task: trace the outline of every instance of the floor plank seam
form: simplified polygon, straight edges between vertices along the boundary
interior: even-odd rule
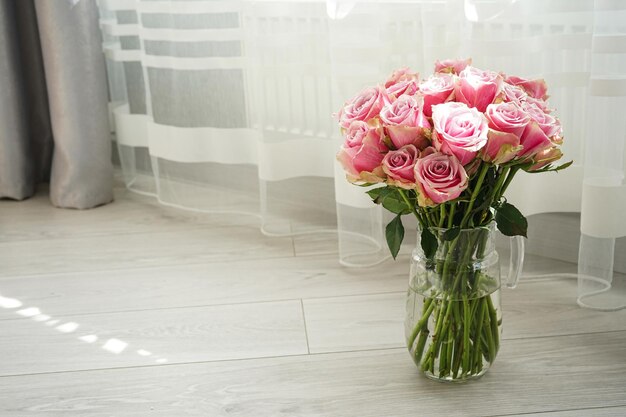
[[[598,410],[618,408],[623,408],[626,404],[626,400],[623,404],[619,405],[615,405],[595,407],[591,407],[570,409],[564,409],[544,411],[539,411],[523,413],[502,414],[486,416],[484,417],[505,417],[525,415],[548,414],[554,413],[571,412],[579,411]]]
[[[234,302],[185,305],[177,306],[148,308],[138,309],[114,310],[106,310],[94,312],[85,312],[59,313],[53,315],[56,317],[87,316],[105,314],[134,313],[138,312],[159,311],[196,308],[244,305],[247,304],[257,304],[305,300],[319,300],[343,298],[364,297],[386,295],[400,295],[405,293],[405,291],[385,291],[383,292],[366,292],[358,294],[344,294],[299,298],[283,298],[263,300],[238,301]],[[20,320],[24,317],[10,317],[5,318],[0,318],[0,322],[5,321]],[[528,281],[526,283],[533,283],[561,279],[559,278],[549,278],[540,280]],[[41,278],[41,276],[33,276],[33,278]],[[11,297],[10,293],[3,296]],[[578,306],[572,303],[572,306]],[[0,285],[2,280],[0,277]]]
[[[287,298],[283,299],[262,300],[254,301],[246,301],[227,303],[205,304],[182,306],[163,307],[128,310],[117,310],[93,312],[81,312],[73,313],[49,314],[51,318],[62,317],[76,317],[127,313],[150,312],[154,312],[172,310],[177,310],[197,308],[224,307],[229,306],[238,306],[252,304],[266,304],[286,302],[294,302],[300,300],[297,298]],[[13,317],[11,318],[0,318],[0,322],[5,321],[10,321],[28,319],[24,317]]]
[[[55,317],[91,316],[92,315],[107,314],[128,313],[182,309],[193,308],[213,307],[226,306],[231,306],[251,304],[258,304],[280,302],[304,300],[309,300],[328,299],[350,297],[384,295],[396,294],[399,295],[404,293],[404,291],[394,291],[390,292],[377,292],[357,294],[333,295],[321,297],[299,298],[292,298],[276,299],[252,301],[245,301],[225,303],[203,304],[182,306],[160,307],[139,309],[123,310],[112,310],[93,312],[79,312],[54,314]],[[0,321],[7,321],[24,319],[22,317],[14,317],[10,318],[0,318]],[[4,295],[10,297],[10,296],[11,295]]]
[[[137,369],[161,367],[172,366],[195,365],[221,363],[232,363],[245,361],[262,360],[269,360],[285,358],[292,358],[314,356],[331,355],[357,353],[370,352],[379,352],[403,350],[407,348],[404,347],[393,347],[389,348],[378,348],[355,350],[336,352],[324,352],[302,353],[273,356],[266,356],[231,359],[222,359],[199,361],[173,362],[169,363],[149,365],[136,365],[105,368],[91,368],[72,370],[49,371],[43,372],[36,372],[21,374],[0,375],[0,378],[22,377],[43,375],[88,372],[111,371],[130,369]]]
[[[230,363],[257,360],[264,360],[313,356],[334,355],[342,355],[354,353],[380,352],[393,351],[402,351],[406,350],[406,346],[400,346],[396,347],[376,348],[365,349],[321,352],[317,352],[298,354],[291,354],[272,356],[266,356],[242,358],[230,359],[224,359],[197,361],[177,362],[149,365],[142,365],[126,366],[107,368],[91,368],[75,370],[68,370],[41,372],[37,372],[21,374],[0,375],[0,378],[22,377],[51,374],[86,372],[113,371],[123,369],[128,369],[149,368],[171,366],[222,363]],[[601,334],[626,333],[626,330],[607,331],[586,333],[562,335],[554,335],[533,337],[512,339],[501,339],[504,340],[511,340],[534,339],[562,337],[570,337]],[[488,416],[491,417],[500,417],[498,416]]]
[[[307,354],[311,354],[307,327],[306,320],[305,310],[304,308],[303,299],[300,299],[300,303],[301,307],[303,324],[304,328],[304,332],[306,340],[307,350]]]
[[[214,261],[206,261],[196,262],[187,260],[179,263],[171,263],[155,264],[137,267],[126,267],[118,268],[75,270],[70,273],[74,274],[85,273],[101,272],[132,271],[159,268],[164,267],[209,265],[223,263],[225,262],[217,259]],[[26,279],[31,277],[36,278],[41,278],[42,276],[65,275],[71,272],[56,272],[52,273],[34,273],[22,275],[18,273],[10,276],[4,275],[0,275],[0,284],[3,280],[16,279],[14,278]],[[295,257],[291,255],[287,255],[273,256],[268,254],[255,256],[246,255],[246,260],[257,260],[270,259],[274,260],[285,259],[291,259]]]

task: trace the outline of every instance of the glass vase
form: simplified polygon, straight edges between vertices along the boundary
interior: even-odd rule
[[[456,235],[446,229],[430,228],[439,243],[435,255],[427,258],[421,247],[419,229],[417,247],[412,253],[405,325],[407,345],[412,359],[426,377],[440,381],[461,382],[482,376],[494,362],[499,349],[502,329],[501,290],[501,277],[499,256],[495,249],[495,222],[483,227],[462,230]],[[516,286],[523,264],[523,238],[517,236],[511,240],[511,262],[505,285],[512,288]]]

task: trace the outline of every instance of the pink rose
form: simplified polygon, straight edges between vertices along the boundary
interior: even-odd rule
[[[385,89],[390,98],[395,99],[405,94],[408,95],[413,95],[417,93],[418,89],[418,85],[417,81],[412,80],[408,81],[401,81]]]
[[[531,119],[529,115],[517,104],[513,102],[507,102],[509,103],[491,104],[487,107],[485,114],[490,128],[503,132],[515,134],[514,135],[520,137]]]
[[[522,157],[533,156],[554,145],[549,138],[537,123],[536,121],[532,120],[527,126],[521,138],[520,142],[523,148],[518,155]]]
[[[414,168],[419,152],[417,148],[413,145],[406,145],[397,150],[388,152],[385,156],[382,162],[383,171],[387,174],[387,184],[396,186],[407,189],[415,189],[415,179]]]
[[[437,60],[435,63],[435,73],[445,73],[460,74],[467,66],[471,65],[472,61],[471,58],[465,60],[459,59],[457,60],[449,59],[441,61]]]
[[[539,99],[538,99],[528,96],[527,95],[524,101],[525,102],[529,104],[534,104],[546,113],[551,113],[552,109],[548,108],[548,104],[545,100]]]
[[[530,167],[529,171],[533,171],[538,170],[555,161],[562,157],[562,152],[557,147],[553,147],[544,150],[538,153],[533,157],[534,165]]]
[[[380,117],[385,126],[385,129],[395,147],[400,148],[408,144],[412,144],[421,149],[428,145],[428,140],[426,136],[426,130],[430,129],[430,124],[423,113],[416,98],[412,96],[403,95],[392,103],[387,103],[380,113]]]
[[[419,89],[424,98],[423,107],[423,111],[426,116],[431,117],[432,115],[432,106],[438,104],[451,100],[453,94],[454,86],[453,77],[447,74],[441,74],[439,75],[433,76],[419,85]]]
[[[460,74],[455,87],[455,97],[456,101],[464,103],[471,107],[476,107],[479,111],[484,112],[489,104],[493,102],[500,92],[502,81],[502,76],[496,72],[490,71],[484,71],[473,67],[467,66]]]
[[[348,180],[351,182],[363,181],[372,183],[381,182],[385,176],[381,165],[385,154],[388,150],[382,141],[382,135],[381,128],[372,126],[365,122],[361,121],[354,121],[348,128],[345,135],[345,140],[337,156],[338,161],[340,162],[346,172]]]
[[[384,105],[389,99],[385,90],[381,87],[374,87],[366,89],[345,104],[338,114],[339,119],[339,123],[342,128],[347,129],[353,121],[366,121],[377,116]]]
[[[555,117],[547,113],[537,104],[532,102],[527,101],[522,104],[522,108],[530,117],[530,118],[536,122],[548,137],[550,137],[561,134],[562,130],[560,123]]]
[[[397,98],[404,94],[409,95],[413,95],[417,93],[418,89],[419,74],[411,72],[409,68],[405,67],[394,71],[385,83],[386,93],[393,99]]]
[[[528,95],[534,98],[539,99],[545,100],[547,97],[547,85],[543,79],[538,79],[530,80],[515,76],[508,76],[505,81],[512,85],[518,86],[524,89]]]
[[[502,83],[502,90],[504,97],[503,97],[505,102],[514,102],[520,104],[526,100],[527,96],[526,92],[521,88],[507,83]]]
[[[486,145],[487,141],[488,127],[487,121],[483,115],[475,108],[470,108],[463,103],[451,102],[440,104],[432,107],[434,129],[432,136],[433,143],[438,151],[442,152],[449,155],[454,155],[464,165],[470,162],[476,155],[479,150]]]
[[[419,81],[419,74],[412,72],[408,67],[404,67],[394,71],[386,81],[384,87],[388,88],[393,85],[403,81]]]
[[[503,164],[515,158],[517,155],[523,148],[520,144],[520,137],[513,134],[490,129],[486,146],[481,151],[481,157],[484,161],[496,164]]]
[[[436,152],[422,157],[418,159],[415,165],[415,177],[418,188],[418,204],[421,206],[432,206],[452,200],[458,197],[468,187],[468,177],[460,161],[454,156]]]

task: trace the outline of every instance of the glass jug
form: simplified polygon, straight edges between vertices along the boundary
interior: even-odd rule
[[[421,249],[419,229],[417,246],[412,253],[409,286],[407,297],[405,332],[408,348],[414,362],[427,377],[442,381],[459,382],[482,376],[494,361],[499,348],[502,323],[500,294],[501,282],[499,256],[495,249],[496,231],[494,221],[487,226],[462,230],[451,240],[445,229],[430,228],[439,243],[435,255],[428,258]],[[520,235],[511,239],[511,252],[509,272],[504,284],[513,289],[517,284],[522,268],[524,253],[524,241]]]

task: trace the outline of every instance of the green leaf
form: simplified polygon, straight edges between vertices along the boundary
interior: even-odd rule
[[[516,207],[509,203],[505,202],[497,208],[495,218],[498,228],[505,236],[514,236],[518,235],[527,237],[527,232],[528,224],[527,220]]]
[[[400,194],[399,190],[393,189],[389,189],[391,190],[382,200],[382,204],[384,208],[395,214],[408,214],[412,211],[411,207],[408,207],[406,203]]]
[[[567,168],[572,165],[574,161],[572,160],[570,161],[565,163],[561,165],[560,165],[553,169],[556,172]]]
[[[385,234],[388,246],[392,256],[395,259],[400,249],[401,244],[403,240],[405,231],[401,220],[401,216],[399,213],[386,227],[386,232]]]
[[[457,238],[459,235],[461,231],[460,227],[452,227],[444,232],[442,235],[443,240],[446,241],[451,241]]]
[[[378,204],[382,204],[384,208],[395,214],[408,214],[412,212],[412,207],[407,206],[398,189],[386,186],[377,188],[367,191],[367,194],[372,198],[374,203]]]
[[[561,165],[555,167],[551,164],[550,164],[539,169],[538,170],[528,171],[526,171],[533,174],[537,173],[552,172],[557,172],[561,170],[565,169],[572,165],[574,161],[573,160],[568,162]]]
[[[433,258],[438,248],[438,243],[437,239],[433,234],[428,228],[423,228],[421,234],[421,246],[423,251],[427,258]]]
[[[384,197],[392,191],[391,189],[385,186],[386,187],[383,187],[375,188],[366,192],[372,199],[375,204],[381,204]]]

